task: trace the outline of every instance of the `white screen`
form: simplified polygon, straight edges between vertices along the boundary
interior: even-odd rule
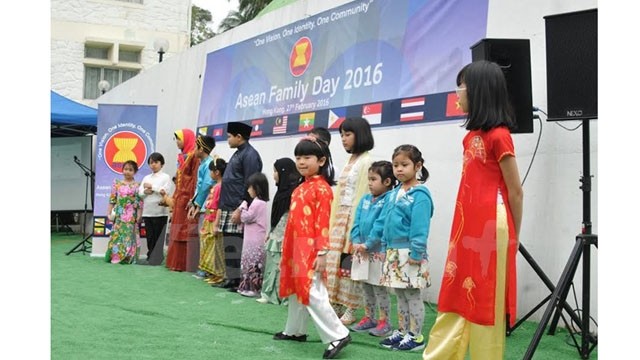
[[[74,162],[74,156],[77,157],[78,161],[89,168],[93,168],[92,153],[92,136],[82,136],[80,137],[59,137],[51,138],[51,211],[83,211],[85,208],[85,195],[86,199],[87,210],[92,210],[92,182],[90,177],[85,176],[85,171],[78,165]]]

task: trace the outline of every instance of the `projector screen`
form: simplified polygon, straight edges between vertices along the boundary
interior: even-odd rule
[[[77,157],[78,161],[89,168],[93,168],[92,145],[92,136],[82,136],[80,137],[61,137],[51,138],[51,211],[84,211],[85,207],[85,196],[86,200],[87,210],[92,211],[92,189],[93,185],[90,177],[85,176],[85,171],[74,162],[74,156]]]

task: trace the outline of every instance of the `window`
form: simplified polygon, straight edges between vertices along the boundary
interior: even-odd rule
[[[87,66],[85,64],[84,99],[97,99],[101,94],[97,84],[102,80],[106,80],[109,82],[111,89],[130,79],[138,74],[139,70],[131,70],[112,68]]]
[[[85,44],[84,59],[84,88],[83,97],[86,99],[97,99],[101,94],[97,84],[102,80],[108,81],[112,89],[138,74],[142,68],[141,63],[141,52],[145,45],[130,43],[122,44],[113,42],[103,39],[94,39],[88,39]]]

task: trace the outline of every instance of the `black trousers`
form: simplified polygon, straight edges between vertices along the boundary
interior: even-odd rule
[[[147,260],[151,259],[154,250],[159,239],[163,233],[168,220],[167,216],[160,216],[156,217],[143,217],[144,222],[146,229],[146,235],[148,251],[147,254]],[[158,247],[160,254],[162,254],[163,243]]]
[[[241,260],[243,244],[243,233],[229,233],[225,232],[223,235],[223,243],[225,255],[226,274],[227,280],[239,284],[241,279]]]

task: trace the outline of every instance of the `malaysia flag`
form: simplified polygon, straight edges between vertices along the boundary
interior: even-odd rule
[[[213,131],[213,137],[217,139],[223,137],[224,132],[222,127],[215,127]]]
[[[251,124],[252,128],[252,132],[250,134],[251,137],[258,136],[262,136],[262,126],[264,122],[264,119],[255,119],[257,120],[252,120]]]
[[[425,97],[417,97],[415,98],[410,98],[401,100],[401,111],[400,120],[401,122],[414,121],[419,121],[424,119],[424,113]]]
[[[287,129],[287,127],[288,115],[282,115],[284,116],[279,116],[276,118],[272,133],[275,134],[285,134]]]
[[[362,115],[369,123],[370,125],[381,124],[382,116],[382,103],[375,103],[373,104],[368,104],[363,106]]]
[[[455,93],[451,93],[447,95],[446,112],[446,114],[445,112],[446,117],[458,117],[463,116],[466,114],[465,113],[462,109],[458,101],[458,97]]]
[[[328,128],[331,129],[338,129],[346,117],[346,108],[339,108],[337,109],[332,109],[329,111],[328,124]]]

